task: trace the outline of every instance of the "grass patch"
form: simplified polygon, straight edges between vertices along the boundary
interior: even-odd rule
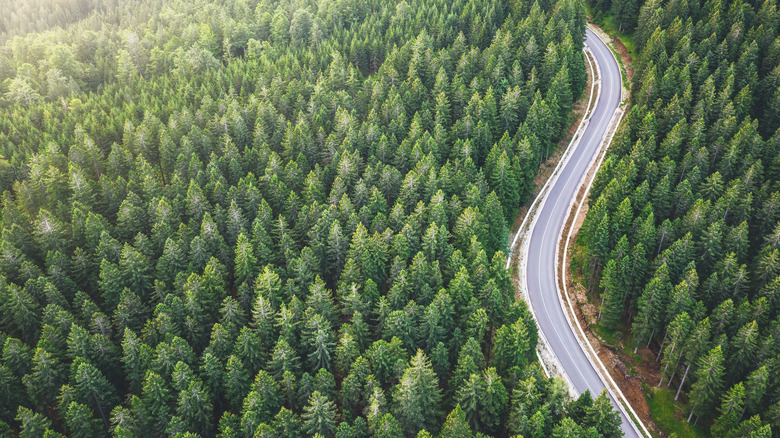
[[[674,401],[674,392],[664,387],[660,388],[653,387],[652,390],[652,395],[647,397],[647,401],[650,411],[652,417],[660,429],[667,435],[676,434],[678,438],[691,438],[706,437],[707,435],[703,429],[686,422],[688,412],[684,404]]]
[[[618,31],[618,26],[613,15],[611,14],[607,14],[597,23],[601,28],[611,36],[618,37],[625,46],[629,54],[632,58],[636,58],[637,53],[636,48],[635,32],[626,33]]]
[[[635,33],[634,31],[630,32],[619,32],[619,27],[612,12],[602,13],[598,13],[592,9],[589,3],[586,7],[588,15],[592,17],[592,22],[598,26],[610,36],[619,38],[626,48],[630,56],[635,59],[637,55]]]
[[[613,348],[619,349],[621,342],[622,344],[628,330],[623,320],[620,320],[614,328],[610,328],[604,327],[600,321],[593,325],[594,330],[604,343]]]

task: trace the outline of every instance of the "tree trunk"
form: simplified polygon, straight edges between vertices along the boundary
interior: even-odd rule
[[[649,346],[652,340],[656,329],[654,328],[649,337],[647,344],[646,343],[646,348],[649,348]]]
[[[97,398],[95,394],[93,392],[93,398],[95,402],[99,412],[104,424],[104,427],[107,433],[111,433],[110,432],[109,424],[106,418],[100,403]]]
[[[601,306],[599,308],[599,313],[597,319],[597,321],[600,321],[602,313],[602,310],[605,299],[606,298],[602,297],[601,304]]]
[[[599,276],[600,266],[594,257],[592,258],[591,267],[590,278],[588,282],[588,293],[592,293],[595,289],[595,279]]]
[[[682,379],[679,387],[674,399],[676,401],[678,400],[679,396],[688,374],[691,365],[689,364],[686,368],[686,370]]]
[[[692,410],[687,419],[687,423],[690,423],[691,419],[693,415],[693,411]]]
[[[668,368],[668,364],[667,364],[661,374],[660,381],[659,379],[659,384],[656,386],[660,387],[661,386],[664,379],[664,375],[666,371]]]
[[[658,256],[660,253],[661,248],[663,243],[664,242],[666,233],[664,233],[666,232],[662,233],[661,239],[658,247],[656,256]]]
[[[660,360],[660,356],[662,352],[666,342],[668,335],[668,329],[666,332],[658,353],[655,361],[657,362]],[[674,347],[671,348],[673,349],[669,352],[673,352],[674,351]]]
[[[681,354],[676,361],[674,367],[672,376],[669,380],[667,387],[670,387],[671,385],[672,380],[678,369],[680,359],[682,359],[682,354]]]

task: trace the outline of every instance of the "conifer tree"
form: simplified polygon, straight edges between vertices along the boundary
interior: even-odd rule
[[[306,432],[310,434],[318,434],[324,437],[331,437],[336,427],[336,413],[335,404],[317,391],[311,394],[307,405],[304,409],[303,418],[303,427]]]
[[[691,411],[688,417],[688,423],[694,415],[700,416],[708,411],[715,402],[722,388],[725,369],[723,353],[720,345],[718,345],[707,354],[698,360],[695,375],[696,380],[691,389]]]
[[[437,378],[431,367],[430,359],[419,349],[416,355],[412,357],[399,382],[393,389],[393,411],[407,434],[415,434],[421,430],[438,430],[440,423],[440,406],[441,396]]]
[[[744,385],[740,382],[728,390],[721,398],[721,405],[719,409],[719,415],[712,427],[712,433],[718,435],[727,435],[729,431],[737,427],[743,412],[745,403],[745,392]]]

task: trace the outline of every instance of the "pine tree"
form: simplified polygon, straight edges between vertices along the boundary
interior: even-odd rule
[[[15,419],[20,425],[20,429],[19,434],[20,438],[32,438],[44,436],[44,432],[51,426],[51,422],[48,418],[25,407],[19,406]]]
[[[485,383],[484,387],[484,391],[480,398],[479,403],[480,430],[491,434],[496,435],[504,422],[509,403],[509,397],[501,378],[494,368],[489,368],[483,372],[482,379]]]
[[[695,375],[696,380],[691,389],[690,397],[691,403],[691,411],[688,417],[688,423],[694,415],[700,416],[708,411],[715,402],[722,388],[725,369],[724,368],[724,359],[721,347],[719,344],[707,354],[698,360]]]
[[[458,406],[462,406],[466,421],[470,428],[478,428],[479,408],[480,401],[484,396],[485,392],[485,382],[478,373],[473,373],[459,385],[454,401]]]
[[[623,435],[620,429],[621,420],[619,415],[613,408],[610,397],[605,389],[594,401],[592,406],[587,411],[585,422],[589,427],[595,427],[601,436],[608,437],[619,437]]]
[[[88,403],[96,409],[102,419],[106,429],[108,429],[108,416],[114,404],[118,402],[118,398],[114,387],[99,370],[89,363],[81,361],[75,369],[74,381],[76,389],[83,402]]]
[[[572,419],[568,418],[564,418],[559,424],[554,427],[552,433],[552,437],[557,438],[573,438],[583,436],[584,432],[581,426],[577,425]]]
[[[249,391],[250,376],[241,360],[234,355],[231,355],[225,364],[224,375],[224,386],[217,389],[224,389],[225,397],[228,404],[234,411],[238,411],[244,399]]]
[[[721,398],[721,405],[719,409],[719,415],[712,427],[712,433],[719,436],[725,436],[731,430],[737,426],[744,410],[745,402],[745,392],[744,385],[740,382],[729,389]]]
[[[637,29],[636,33],[637,37],[637,44],[640,48],[644,47],[650,36],[661,23],[662,15],[662,10],[660,2],[656,0],[652,1],[646,2],[641,6],[639,13]]]
[[[525,321],[519,318],[515,323],[510,326],[502,326],[496,330],[493,352],[497,369],[504,375],[514,368],[523,370],[530,361],[535,350],[531,345],[528,334]]]
[[[762,366],[750,374],[745,381],[745,407],[741,415],[742,415],[746,412],[756,413],[762,405],[762,401],[767,391],[769,376],[768,370],[766,366]]]
[[[249,435],[253,435],[261,424],[270,424],[273,418],[282,406],[282,401],[278,383],[273,377],[266,372],[261,370],[255,377],[251,390],[244,399],[242,407],[241,427],[244,432]]]
[[[70,433],[70,436],[86,438],[93,437],[101,434],[103,425],[100,420],[93,417],[93,413],[86,405],[72,401],[68,406],[65,415],[65,422]]]
[[[281,408],[274,418],[273,426],[275,434],[275,436],[282,438],[294,438],[301,435],[303,426],[300,417],[289,410],[285,408]]]
[[[27,393],[38,409],[40,409],[53,401],[59,388],[65,381],[65,376],[63,367],[58,358],[49,352],[39,347],[35,351],[32,358],[32,366],[30,372],[23,377],[23,382],[27,389]]]
[[[144,411],[149,416],[145,420],[146,425],[145,429],[150,432],[154,430],[164,430],[171,416],[171,408],[169,404],[171,400],[170,389],[162,377],[153,372],[149,371],[146,375],[143,383],[141,399]]]
[[[637,311],[637,317],[634,321],[632,328],[634,335],[637,339],[637,344],[633,352],[636,353],[640,342],[647,340],[647,344],[649,345],[662,319],[665,308],[668,301],[671,290],[667,265],[665,263],[657,269],[652,280],[648,283],[639,299]]]
[[[729,359],[727,369],[737,375],[742,375],[744,369],[748,367],[751,360],[754,356],[759,336],[758,326],[755,320],[746,324],[741,328],[737,332],[733,337],[729,345],[730,351]]]
[[[176,411],[177,415],[181,417],[190,430],[192,430],[199,434],[204,435],[209,432],[211,425],[211,419],[213,415],[213,408],[211,396],[200,381],[193,381],[189,383],[188,387],[180,392]]]
[[[705,318],[697,324],[685,341],[684,345],[683,362],[685,366],[685,370],[680,382],[678,389],[675,396],[675,400],[678,399],[691,368],[706,352],[709,344],[711,332],[709,318]],[[669,380],[669,385],[674,377],[674,373]]]
[[[335,404],[316,390],[311,395],[302,415],[304,421],[303,428],[308,434],[318,434],[324,437],[328,437],[332,435],[336,427],[336,411]]]
[[[440,408],[441,396],[437,378],[431,367],[430,359],[419,349],[415,356],[410,360],[409,365],[404,371],[399,383],[393,389],[393,412],[407,434],[417,434],[421,429],[437,431],[440,423]]]
[[[471,438],[473,435],[469,427],[464,413],[459,404],[458,404],[447,417],[443,425],[439,437],[444,438]]]
[[[238,235],[235,249],[234,276],[236,283],[239,284],[246,282],[251,287],[257,272],[257,259],[254,255],[254,252],[251,244],[246,236],[242,233]]]
[[[658,386],[662,385],[671,364],[673,374],[679,364],[680,360],[685,352],[684,347],[685,339],[692,328],[693,324],[687,312],[684,312],[677,315],[668,327],[667,332],[665,346],[663,349],[663,357],[662,362],[663,368]]]
[[[403,436],[403,431],[401,425],[392,414],[387,413],[378,419],[377,423],[374,428],[374,437],[388,438],[399,437]],[[424,433],[424,430],[419,433]]]

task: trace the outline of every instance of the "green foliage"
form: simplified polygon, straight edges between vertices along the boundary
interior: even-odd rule
[[[436,430],[440,422],[440,410],[441,394],[438,384],[438,380],[431,367],[430,359],[419,349],[415,356],[411,358],[409,365],[404,371],[399,382],[392,390],[393,402],[393,413],[399,420],[404,431],[408,435],[415,435],[421,430]]]
[[[473,435],[466,421],[466,417],[459,404],[458,404],[448,416],[442,427],[442,428],[439,438],[471,438]]]
[[[304,409],[303,418],[303,427],[306,432],[311,435],[318,434],[324,437],[331,436],[336,426],[336,417],[335,404],[318,391],[314,391],[310,397],[307,405]]]
[[[675,434],[679,437],[702,437],[707,436],[701,427],[679,420],[686,417],[687,409],[681,401],[674,402],[674,391],[665,388],[652,388],[652,396],[647,397],[648,406],[652,417],[661,430],[670,435]]]

